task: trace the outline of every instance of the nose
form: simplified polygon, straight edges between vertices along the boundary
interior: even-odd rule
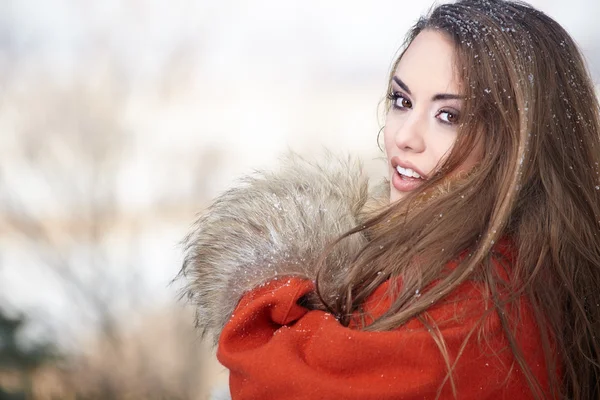
[[[411,152],[419,153],[425,151],[425,143],[424,136],[426,128],[426,122],[424,117],[414,110],[404,119],[403,123],[397,125],[394,135],[395,145],[401,150]]]

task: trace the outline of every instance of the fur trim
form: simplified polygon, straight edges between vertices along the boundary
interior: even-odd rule
[[[363,172],[361,163],[352,158],[338,159],[328,153],[324,163],[312,163],[294,154],[286,155],[278,172],[259,171],[242,179],[241,184],[222,194],[199,217],[185,241],[185,258],[179,277],[185,280],[185,292],[196,308],[196,323],[202,334],[208,336],[216,343],[221,332],[243,294],[264,282],[279,276],[294,275],[312,280],[316,279],[315,262],[327,245],[360,223],[362,210],[368,198],[368,180]],[[366,243],[367,239],[360,233],[341,242],[326,261],[340,272]]]

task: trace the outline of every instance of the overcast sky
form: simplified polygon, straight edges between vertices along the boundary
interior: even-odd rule
[[[33,57],[63,71],[68,71],[95,46],[108,46],[138,76],[151,75],[161,68],[167,57],[184,42],[202,58],[203,73],[219,79],[228,79],[238,66],[249,64],[252,73],[267,75],[289,69],[300,73],[308,67],[323,66],[344,73],[376,74],[385,71],[394,50],[399,46],[409,25],[431,6],[429,1],[404,1],[380,0],[366,1],[236,0],[209,1],[205,0],[107,0],[103,1],[79,0],[1,0],[0,5],[1,44],[27,57]],[[599,25],[595,22],[600,6],[596,0],[536,0],[531,3],[556,19],[567,28],[589,54],[598,52]],[[596,78],[600,77],[600,61],[594,58],[591,64]]]

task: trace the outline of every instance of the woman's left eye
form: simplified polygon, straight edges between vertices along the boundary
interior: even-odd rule
[[[458,122],[458,114],[450,111],[444,110],[443,110],[438,113],[437,117],[443,122],[449,124],[454,124]]]

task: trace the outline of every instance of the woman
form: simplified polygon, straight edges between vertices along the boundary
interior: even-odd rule
[[[600,399],[600,349],[596,333],[600,333],[600,109],[581,55],[569,35],[554,20],[522,3],[493,0],[465,0],[437,7],[408,33],[407,43],[390,75],[384,134],[389,180],[385,196],[369,190],[358,165],[351,161],[314,165],[292,156],[277,173],[266,173],[247,178],[244,184],[222,195],[199,220],[186,242],[187,253],[182,273],[188,280],[188,293],[198,306],[198,326],[219,341],[218,358],[230,371],[230,386],[233,399],[501,399]]]

